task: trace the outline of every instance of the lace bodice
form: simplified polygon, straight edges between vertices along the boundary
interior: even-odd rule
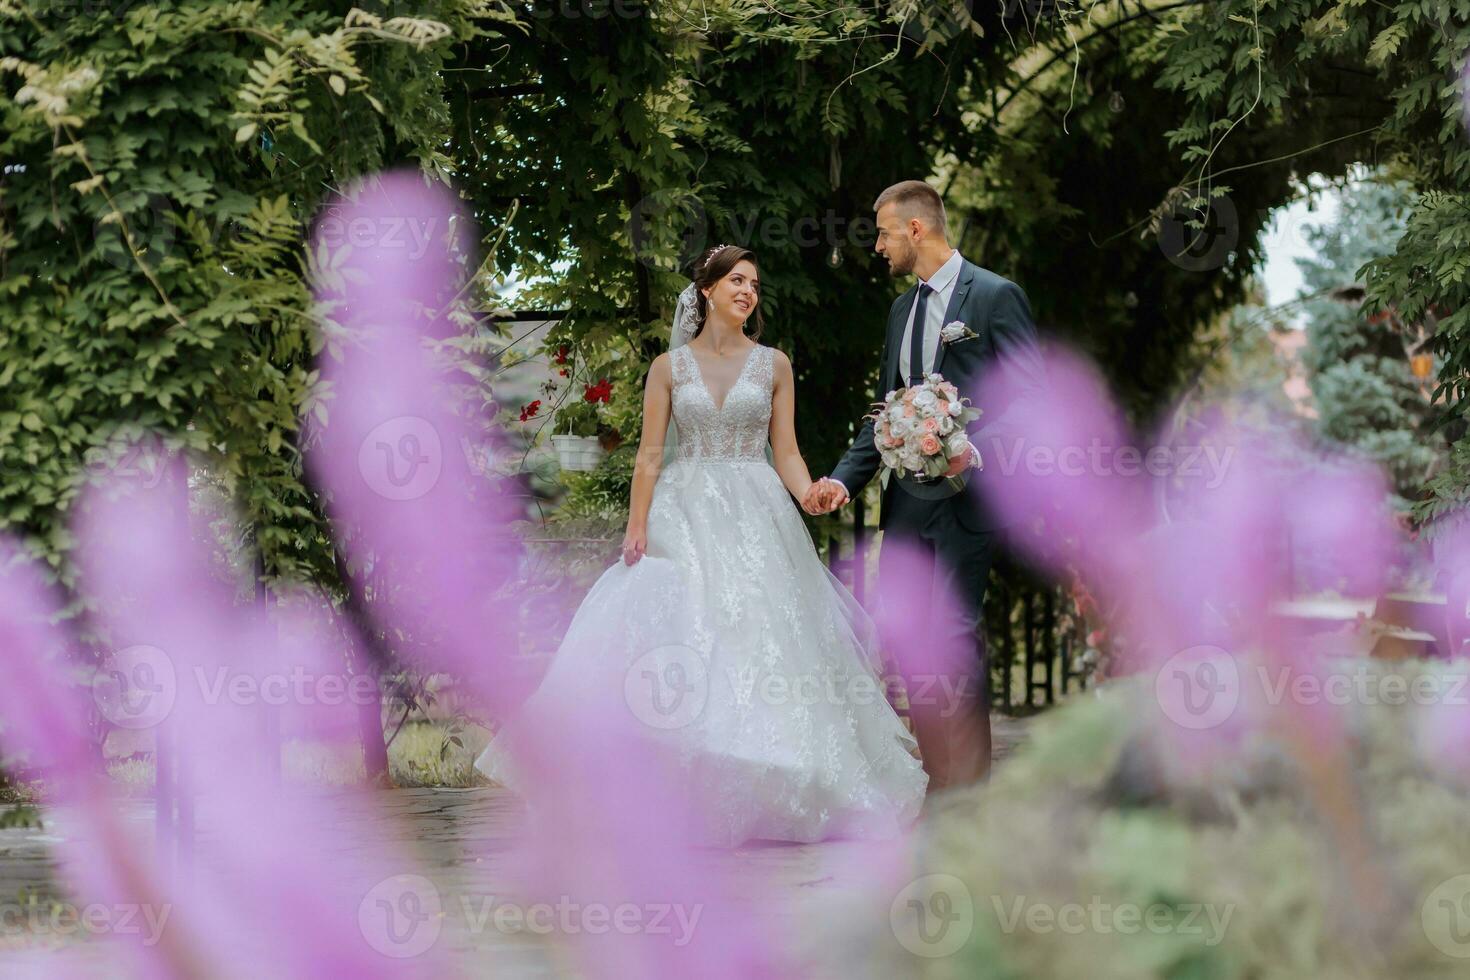
[[[764,450],[768,440],[774,378],[774,349],[758,344],[750,353],[739,375],[721,405],[717,406],[701,375],[694,355],[686,345],[671,351],[672,387],[672,416],[677,428],[677,458],[683,460],[764,459]]]

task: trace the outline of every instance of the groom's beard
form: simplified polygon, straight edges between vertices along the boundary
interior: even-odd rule
[[[891,277],[900,278],[909,275],[914,269],[916,258],[916,250],[912,250],[900,256],[889,252],[889,271]]]

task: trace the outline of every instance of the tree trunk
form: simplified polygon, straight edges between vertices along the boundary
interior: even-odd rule
[[[348,643],[353,674],[371,676],[376,689],[381,692],[381,670],[391,659],[365,602],[363,586],[352,576],[340,551],[333,543],[333,561],[345,591],[344,611],[363,644]],[[357,708],[358,727],[367,779],[371,783],[385,783],[389,779],[387,749],[381,717],[382,705],[380,698],[360,701]]]

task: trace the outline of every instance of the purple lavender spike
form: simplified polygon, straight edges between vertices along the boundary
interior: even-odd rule
[[[248,964],[249,974],[302,978],[340,971],[371,978],[398,975],[401,956],[413,953],[415,966],[434,970],[442,966],[430,943],[421,950],[383,919],[396,913],[371,903],[377,885],[415,870],[408,860],[380,842],[359,840],[341,817],[373,806],[368,796],[348,789],[331,796],[299,790],[276,779],[269,758],[281,750],[260,725],[263,697],[252,681],[298,673],[317,678],[340,672],[341,661],[303,631],[284,639],[257,606],[235,603],[234,586],[219,577],[205,543],[190,531],[184,504],[182,463],[173,461],[156,488],[104,487],[82,499],[78,532],[84,583],[92,594],[108,598],[98,619],[113,638],[157,650],[174,697],[155,727],[171,734],[180,766],[178,793],[199,810],[201,827],[190,872],[168,879],[165,892],[175,911],[170,927],[218,964]],[[292,707],[308,716],[320,706],[305,698]],[[303,613],[280,619],[288,631],[300,624]]]

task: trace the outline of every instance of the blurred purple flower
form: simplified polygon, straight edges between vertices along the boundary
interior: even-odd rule
[[[1125,548],[1143,532],[1147,519],[1146,498],[1138,475],[1126,475],[1098,460],[1111,458],[1130,442],[1127,425],[1110,397],[1105,381],[1089,363],[1057,347],[1045,350],[1049,386],[1045,397],[1026,396],[1007,413],[1006,423],[980,418],[987,426],[977,443],[985,463],[976,481],[980,491],[1007,523],[1017,524],[1032,559],[1060,575],[1069,564],[1079,563],[1100,574],[1118,561]],[[976,391],[994,391],[998,402],[1012,401],[1006,390],[1014,383],[1008,373],[998,367],[977,383]],[[1029,533],[1039,527],[1045,531],[1039,539]]]
[[[908,692],[910,717],[925,752],[925,767],[932,777],[958,767],[962,776],[972,760],[951,759],[948,753],[974,747],[974,733],[966,731],[978,716],[978,700],[984,696],[988,679],[975,650],[974,627],[934,553],[896,535],[884,541],[880,575],[880,596],[874,619],[884,649],[888,652]]]
[[[434,342],[457,335],[450,311],[467,270],[454,248],[457,241],[474,240],[452,194],[415,173],[395,172],[361,183],[318,224],[313,249],[317,299],[348,335],[340,359],[324,358],[320,367],[335,396],[307,463],[330,494],[330,508],[351,563],[393,583],[373,597],[385,620],[433,651],[440,667],[454,671],[483,703],[500,712],[522,696],[505,665],[516,645],[514,606],[502,595],[520,565],[520,544],[507,525],[519,516],[513,501],[475,471],[476,450],[489,441],[493,453],[500,442],[490,424],[453,400],[449,385],[459,380]],[[338,226],[360,231],[347,237],[349,246],[332,251],[330,229]],[[419,228],[422,242],[393,232]]]
[[[142,842],[120,819],[101,768],[100,756],[90,747],[84,704],[67,672],[67,633],[51,624],[61,608],[44,582],[40,568],[8,540],[0,541],[0,656],[4,657],[7,682],[0,686],[0,715],[5,719],[3,743],[10,754],[23,754],[30,769],[41,779],[54,813],[65,811],[71,833],[57,845],[61,874],[74,893],[96,902],[161,909],[167,902],[151,868],[139,858]],[[198,961],[176,932],[164,931],[157,946],[130,945],[148,977],[177,975]]]
[[[1441,516],[1433,538],[1430,562],[1436,584],[1446,594],[1448,656],[1458,662],[1457,669],[1464,669],[1464,643],[1470,636],[1470,620],[1465,612],[1470,606],[1470,508]],[[1426,707],[1418,719],[1417,744],[1422,758],[1431,768],[1463,786],[1470,786],[1470,708],[1461,697],[1445,697]]]
[[[336,399],[308,463],[330,493],[333,518],[347,531],[345,546],[354,564],[371,566],[387,594],[379,612],[385,625],[424,638],[427,666],[455,674],[498,721],[511,715],[525,693],[514,666],[522,626],[516,589],[521,549],[508,524],[520,515],[509,500],[461,466],[459,447],[500,438],[477,412],[450,400],[451,370],[433,344],[454,334],[449,311],[468,267],[443,239],[418,252],[360,239],[346,257],[322,260],[318,228],[318,298],[350,336],[341,359],[321,366]],[[770,977],[766,944],[726,894],[721,874],[699,866],[687,842],[690,802],[671,759],[655,751],[613,692],[584,705],[554,705],[516,719],[516,765],[524,774],[532,817],[526,855],[537,890],[587,904],[670,903],[693,915],[696,905],[709,906],[685,947],[650,931],[580,932],[573,938],[588,976]],[[358,186],[333,214],[349,228],[429,227],[468,229],[451,194],[415,174],[395,173]]]
[[[363,919],[362,904],[373,886],[414,866],[389,843],[359,839],[342,814],[369,810],[373,800],[359,791],[345,788],[332,797],[290,786],[272,775],[282,746],[266,734],[260,683],[268,678],[319,678],[340,673],[341,654],[312,641],[311,613],[296,611],[273,623],[257,606],[237,603],[231,585],[214,572],[207,544],[191,532],[183,462],[175,459],[154,488],[118,483],[95,489],[80,502],[77,534],[83,583],[89,594],[106,598],[97,620],[111,638],[123,644],[146,644],[162,652],[175,699],[155,730],[177,756],[177,795],[191,800],[201,818],[190,873],[176,876],[151,873],[172,910],[169,929],[212,963],[248,964],[251,975],[307,977],[340,970],[371,978],[399,973],[389,931],[379,932]],[[326,706],[297,692],[292,708],[308,715]],[[443,966],[430,950],[422,952],[415,966]]]
[[[1373,595],[1383,587],[1396,546],[1383,475],[1369,465],[1327,459],[1286,437],[1248,431],[1214,419],[1191,430],[1192,447],[1179,447],[1165,430],[1134,458],[1163,460],[1163,471],[1125,471],[1106,456],[1089,456],[1088,447],[1137,445],[1092,367],[1067,352],[1051,351],[1048,394],[1013,415],[1019,443],[1046,448],[1045,459],[1087,460],[1080,468],[1021,466],[995,475],[983,486],[997,511],[1024,524],[1016,542],[1040,563],[1078,569],[1088,587],[1114,613],[1109,635],[1125,638],[1126,666],[1155,676],[1154,692],[1142,710],[1171,780],[1207,782],[1232,761],[1245,733],[1262,724],[1277,725],[1303,753],[1341,741],[1341,721],[1327,704],[1300,711],[1295,705],[1268,706],[1259,685],[1260,669],[1320,670],[1281,629],[1273,607],[1300,587]],[[1186,471],[1181,448],[1221,464],[1208,480]],[[1023,533],[1040,518],[1043,535]]]

